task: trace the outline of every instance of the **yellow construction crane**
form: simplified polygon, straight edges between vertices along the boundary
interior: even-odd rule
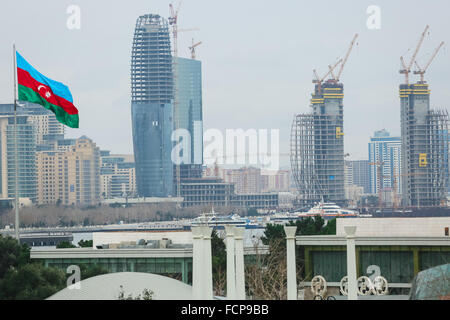
[[[400,74],[405,74],[405,84],[409,86],[409,74],[411,71],[412,66],[421,47],[425,37],[427,34],[429,27],[429,25],[427,25],[423,33],[422,34],[420,39],[414,52],[410,62],[406,65],[404,58],[400,56],[401,63],[403,68],[404,69],[400,70]]]
[[[414,71],[414,74],[419,74],[421,79],[420,82],[421,84],[425,83],[424,79],[424,75],[426,71],[431,64],[434,59],[439,51],[444,45],[446,43],[442,42],[440,44],[435,50],[430,59],[423,69],[418,65],[417,61],[415,61],[415,64],[418,69],[417,71]]]
[[[201,41],[196,43],[194,43],[194,39],[192,39],[192,44],[189,48],[189,49],[191,52],[191,57],[194,61],[196,58],[196,53],[195,48],[202,44],[202,42]]]

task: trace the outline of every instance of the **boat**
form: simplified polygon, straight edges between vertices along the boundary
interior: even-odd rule
[[[325,219],[341,218],[352,217],[359,217],[359,213],[356,211],[347,209],[343,209],[335,203],[329,202],[320,202],[315,204],[316,205],[306,212],[300,213],[299,216],[302,217],[307,217],[320,216]]]
[[[207,225],[219,229],[223,229],[227,225],[231,225],[239,227],[245,227],[246,229],[257,228],[262,227],[257,223],[250,220],[251,219],[243,218],[235,213],[227,215],[216,215],[212,207],[212,211],[208,213],[203,213],[198,217],[191,220],[190,225],[193,226],[202,226]]]

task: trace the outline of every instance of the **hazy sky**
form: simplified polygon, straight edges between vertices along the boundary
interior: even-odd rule
[[[183,0],[179,18],[180,28],[200,28],[195,32],[180,33],[179,55],[189,57],[188,47],[193,37],[204,42],[197,50],[197,56],[203,63],[203,107],[205,128],[280,129],[281,153],[288,153],[290,129],[294,113],[308,113],[314,67],[324,74],[328,65],[344,54],[354,34],[359,33],[360,37],[341,78],[345,89],[344,108],[345,148],[353,160],[367,158],[367,142],[374,131],[384,128],[399,136],[400,131],[398,86],[404,78],[398,73],[400,66],[399,57],[414,48],[426,24],[430,24],[430,32],[418,57],[423,66],[441,40],[450,44],[450,20],[448,16],[450,2],[446,0],[423,1],[340,0],[304,1],[292,0],[264,1],[244,0]],[[0,15],[0,103],[10,103],[13,98],[13,75],[12,44],[16,43],[17,48],[28,61],[44,74],[69,86],[80,113],[80,129],[67,129],[67,137],[89,136],[103,149],[110,150],[114,153],[132,153],[130,105],[130,60],[133,32],[138,15],[153,13],[168,17],[168,1],[45,0],[35,1],[2,1]],[[449,50],[444,47],[425,76],[430,83],[432,107],[448,108],[450,99],[450,69]],[[66,26],[68,5],[79,5],[81,12],[81,30],[69,30]],[[365,24],[369,16],[366,11],[371,4],[381,8],[381,30],[369,30]],[[281,162],[287,165],[289,158],[283,155]]]

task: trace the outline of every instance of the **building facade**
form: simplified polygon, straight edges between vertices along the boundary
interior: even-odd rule
[[[201,62],[193,59],[177,58],[177,76],[178,86],[177,91],[178,97],[177,102],[178,106],[179,120],[178,128],[185,129],[189,134],[189,149],[182,152],[189,152],[186,156],[188,160],[183,165],[185,170],[194,170],[198,177],[200,177],[196,168],[201,168],[203,161],[203,122],[202,99],[202,73]],[[186,173],[191,177],[193,174]]]
[[[173,121],[173,61],[172,57],[168,22],[159,15],[148,14],[141,16],[137,19],[133,42],[131,64],[131,88],[132,103],[131,107],[134,155],[135,159],[137,188],[140,197],[165,197],[173,195],[174,191],[173,178],[173,164],[171,160],[172,144],[171,137],[174,126]]]
[[[340,204],[345,204],[344,179],[343,98],[343,84],[334,80],[329,80],[324,83],[317,83],[311,101],[312,113],[295,115],[291,132],[291,166],[295,182],[302,201],[305,205],[312,205],[316,202],[323,200]]]
[[[369,165],[370,193],[377,194],[380,190],[396,188],[396,192],[401,195],[402,191],[402,178],[401,174],[402,170],[402,160],[401,137],[392,137],[386,129],[374,132],[374,137],[371,137],[368,146]]]
[[[235,185],[234,189],[236,194],[256,194],[261,192],[262,188],[262,180],[261,169],[257,168],[249,167],[237,169],[224,169],[222,172],[224,181]]]
[[[430,110],[430,91],[427,82],[419,82],[415,84],[400,84],[401,125],[402,143],[402,185],[403,195],[402,199],[403,205],[416,207],[433,206],[439,206],[445,201],[448,185],[448,177],[445,171],[448,166],[448,114],[445,110]]]
[[[38,152],[36,160],[38,172],[38,204],[56,204],[82,206],[97,205],[100,201],[100,153],[99,149],[93,141],[84,136],[75,141],[75,144],[71,147],[69,151],[46,151]]]
[[[291,182],[289,170],[281,170],[274,172],[266,172],[262,171],[261,180],[261,192],[286,192],[290,191],[290,186]]]
[[[101,181],[101,195],[103,199],[108,199],[126,197],[134,197],[136,194],[136,180],[134,159],[133,155],[111,155],[108,151],[106,154],[102,154],[101,159],[100,177]]]
[[[35,156],[36,158],[36,129],[34,125],[28,122],[28,116],[17,116],[17,180],[17,190],[19,198],[28,198],[35,203],[37,194],[37,178]],[[0,137],[1,159],[0,168],[1,166],[1,190],[2,198],[15,198],[16,162],[16,154],[14,126],[14,117],[10,116],[0,116]]]

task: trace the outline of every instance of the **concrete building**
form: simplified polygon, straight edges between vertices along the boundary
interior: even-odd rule
[[[18,186],[18,196],[21,198],[28,198],[35,203],[37,196],[37,178],[35,158],[36,156],[36,130],[34,125],[28,122],[28,116],[17,116],[17,134]],[[5,115],[0,117],[0,138],[1,160],[0,164],[1,172],[1,182],[0,189],[2,198],[15,198],[15,177],[16,173],[15,164],[14,122],[14,117]]]
[[[171,158],[171,154],[173,146],[171,139],[172,132],[174,128],[173,117],[173,103],[174,97],[173,82],[173,61],[172,57],[168,22],[159,15],[149,14],[141,16],[137,19],[133,41],[131,61],[131,108],[134,152],[136,171],[137,190],[140,197],[166,197],[174,194],[173,164]]]
[[[133,155],[112,155],[108,152],[102,152],[102,155],[100,159],[101,165],[100,171],[101,187],[101,195],[103,199],[108,199],[124,197],[132,197],[136,196],[136,180],[134,159]]]
[[[345,204],[344,179],[344,156],[343,101],[344,93],[343,83],[330,79],[323,83],[317,83],[311,100],[312,112],[307,114],[299,114],[294,117],[291,133],[291,165],[294,179],[296,183],[301,200],[306,205],[311,205],[322,200],[329,202],[334,202],[341,205]]]
[[[218,178],[202,178],[200,179],[186,179],[181,182],[181,196],[183,199],[183,206],[186,207],[198,206],[231,207],[247,208],[266,209],[274,209],[278,207],[278,193],[266,193],[236,194],[235,191],[235,185]]]
[[[93,141],[84,136],[75,141],[75,145],[71,146],[70,151],[43,151],[37,153],[38,189],[38,204],[56,204],[84,206],[89,205],[94,205],[100,203],[100,153],[99,149]]]
[[[231,206],[231,197],[234,192],[234,185],[217,178],[202,178],[200,179],[185,179],[181,184],[181,196],[183,199],[183,206],[187,207],[196,206]]]
[[[379,190],[397,188],[397,193],[402,194],[402,178],[401,174],[402,170],[402,162],[401,139],[402,138],[390,136],[390,133],[384,129],[375,132],[373,137],[371,137],[368,146],[369,165],[370,187],[370,193],[374,194],[378,194]],[[382,177],[379,177],[380,173]]]
[[[369,169],[370,169],[368,160],[352,160],[348,161],[345,161],[345,186],[357,186],[363,188],[363,193],[367,194],[370,193],[370,178]]]
[[[448,179],[445,171],[448,166],[448,111],[430,110],[430,94],[429,85],[425,82],[419,82],[414,84],[400,84],[400,91],[402,145],[402,174],[403,204],[407,206],[419,207],[430,206],[439,206],[446,198]]]
[[[257,168],[249,167],[237,169],[223,169],[222,173],[223,175],[223,180],[228,183],[231,183],[235,185],[234,190],[236,194],[256,194],[261,192],[262,188],[262,182],[261,169]]]
[[[290,191],[290,187],[291,183],[290,174],[289,170],[280,170],[276,172],[272,172],[262,171],[261,174],[261,192],[286,192]]]

